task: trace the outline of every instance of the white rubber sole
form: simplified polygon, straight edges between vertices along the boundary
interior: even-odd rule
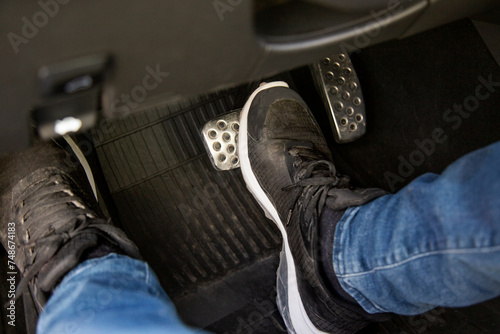
[[[256,90],[253,93],[247,101],[242,110],[240,118],[240,127],[238,148],[240,156],[240,162],[242,174],[248,188],[265,212],[266,216],[270,219],[274,221],[280,230],[283,238],[283,248],[280,258],[280,265],[278,269],[277,286],[279,308],[289,332],[303,334],[319,334],[326,333],[319,330],[315,327],[309,318],[304,308],[298,289],[295,266],[290,248],[288,243],[286,230],[283,223],[280,218],[277,211],[261,187],[254,174],[249,160],[248,151],[248,138],[247,134],[248,126],[248,114],[250,106],[258,93],[264,90],[276,87],[288,87],[287,83],[279,81],[263,84]]]
[[[70,136],[66,134],[66,135],[62,136],[71,148],[78,159],[84,170],[91,187],[96,201],[98,201],[98,197],[97,190],[95,182],[92,171],[87,160],[86,160],[85,156],[79,147]]]

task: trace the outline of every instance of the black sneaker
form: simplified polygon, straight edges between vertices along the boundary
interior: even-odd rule
[[[16,290],[16,298],[29,288],[38,311],[42,310],[52,290],[63,277],[67,273],[83,260],[116,252],[136,258],[140,258],[137,248],[125,235],[122,231],[110,224],[107,220],[103,219],[85,174],[81,166],[75,164],[69,153],[53,142],[38,144],[24,152],[9,156],[0,160],[0,241],[8,253],[9,259],[15,263],[23,275]],[[10,271],[14,271],[13,264],[9,261]]]
[[[325,207],[335,210],[344,210],[349,207],[363,204],[386,193],[378,189],[356,189],[350,186],[348,177],[337,175],[328,146],[314,118],[303,100],[283,82],[275,82],[261,85],[250,97],[242,110],[240,127],[239,150],[242,173],[248,188],[265,211],[267,216],[277,224],[283,236],[283,249],[277,278],[278,306],[289,332],[302,334],[330,332],[337,333],[354,333],[378,317],[367,314],[358,304],[347,301],[332,289],[333,283],[327,281],[320,257],[319,219]]]

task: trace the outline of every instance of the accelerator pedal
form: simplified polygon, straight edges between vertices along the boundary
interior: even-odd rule
[[[315,83],[327,109],[332,127],[334,131],[335,139],[338,143],[345,143],[354,141],[364,135],[366,131],[366,121],[365,106],[359,80],[350,59],[348,55],[343,53],[338,53],[325,58],[312,65],[311,68]]]

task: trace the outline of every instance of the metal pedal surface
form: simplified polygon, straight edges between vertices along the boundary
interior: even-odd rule
[[[207,122],[202,129],[202,136],[204,140],[204,143],[211,161],[215,169],[223,171],[234,169],[240,167],[240,163],[237,148],[237,144],[239,129],[239,122],[241,109],[229,113],[218,117]]]
[[[359,80],[350,59],[348,55],[343,53],[338,53],[325,58],[312,65],[312,71],[315,82],[329,113],[331,124],[334,131],[336,141],[340,143],[345,143],[354,141],[364,135],[366,131],[366,121],[365,106]]]

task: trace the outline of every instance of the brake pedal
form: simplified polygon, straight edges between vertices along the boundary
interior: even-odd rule
[[[335,140],[339,143],[345,143],[354,141],[364,135],[366,131],[366,121],[365,106],[359,80],[348,54],[340,53],[327,57],[312,65],[312,71],[315,82],[325,104],[326,109],[329,111],[329,117],[334,130]]]
[[[234,169],[240,167],[240,164],[237,147],[237,143],[239,130],[239,124],[241,109],[239,109],[228,114],[222,115],[207,122],[202,129],[202,136],[204,140],[204,143],[211,161],[215,169],[223,171]]]

